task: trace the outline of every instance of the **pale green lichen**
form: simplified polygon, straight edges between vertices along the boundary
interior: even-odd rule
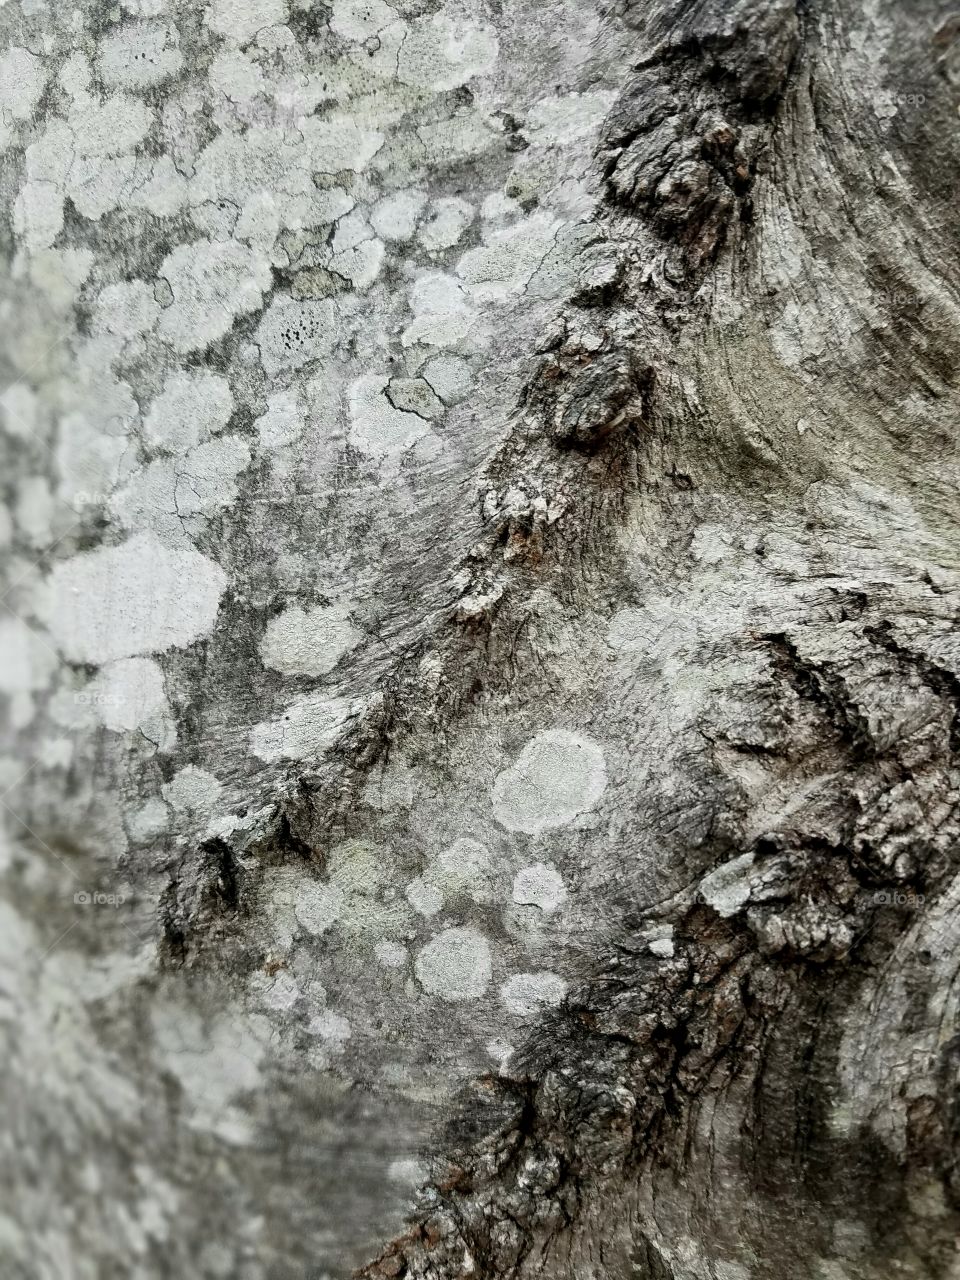
[[[564,730],[548,730],[539,734],[528,743],[514,764],[498,776],[491,792],[496,819],[508,829],[533,835],[568,824],[597,805],[607,785],[607,776],[603,753],[598,745],[581,735]]]

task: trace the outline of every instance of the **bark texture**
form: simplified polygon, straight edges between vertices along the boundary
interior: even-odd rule
[[[188,1276],[278,1280],[345,1276],[519,1280],[958,1280],[960,1208],[960,559],[958,481],[960,16],[937,0],[638,0],[622,4],[467,1],[123,0],[117,8],[10,0],[0,8],[0,172],[6,217],[4,446],[9,456],[1,686],[10,710],[0,1006],[5,1068],[0,1259],[13,1280]]]

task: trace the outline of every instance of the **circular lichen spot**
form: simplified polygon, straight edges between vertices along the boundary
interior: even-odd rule
[[[311,884],[301,888],[301,895],[295,906],[295,915],[301,926],[309,933],[315,936],[323,934],[339,919],[344,905],[344,895],[337,886],[322,884]]]
[[[514,878],[512,894],[513,901],[518,904],[535,906],[545,913],[550,914],[561,908],[566,900],[567,893],[562,877],[556,867],[551,864],[540,862],[521,869]]]
[[[418,877],[408,885],[406,892],[407,899],[411,906],[420,914],[426,916],[435,915],[443,907],[443,895],[436,885],[432,884],[422,877]]]
[[[508,980],[501,989],[501,998],[509,1010],[520,1017],[528,1017],[547,1009],[559,1006],[566,994],[567,984],[562,978],[552,972],[543,971],[539,972],[518,974]]]
[[[598,745],[586,737],[565,730],[549,730],[536,735],[526,746],[514,764],[498,776],[493,787],[492,798],[495,817],[506,829],[533,835],[568,824],[577,816],[594,808],[605,790],[607,778],[603,753]]]
[[[449,1001],[457,1001],[479,997],[484,994],[491,980],[492,968],[489,942],[479,931],[465,926],[445,930],[433,938],[419,953],[415,966],[417,979],[426,991]]]

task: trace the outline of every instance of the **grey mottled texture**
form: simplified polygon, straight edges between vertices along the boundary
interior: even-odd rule
[[[4,516],[0,689],[7,705],[0,992],[4,1077],[0,1272],[14,1280],[316,1280],[348,1276],[690,1280],[957,1280],[960,654],[957,431],[960,18],[935,0],[637,0],[633,4],[386,0],[123,0],[118,4],[0,3],[0,188],[4,218]]]

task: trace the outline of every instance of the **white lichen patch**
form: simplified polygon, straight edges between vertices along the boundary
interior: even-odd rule
[[[307,159],[314,170],[328,174],[337,174],[347,170],[360,173],[385,143],[385,135],[379,131],[364,126],[348,115],[337,114],[325,119],[313,117],[303,120],[299,127],[307,149]]]
[[[0,59],[0,113],[6,119],[17,122],[29,119],[33,114],[50,76],[40,58],[25,48],[14,46],[7,49]]]
[[[422,877],[418,877],[407,886],[406,897],[411,906],[420,914],[427,917],[437,914],[443,908],[443,894],[436,884],[429,881]]]
[[[238,493],[238,477],[250,461],[250,446],[243,437],[224,436],[191,449],[182,460],[158,459],[134,473],[129,483],[112,496],[109,503],[110,512],[119,523],[128,529],[149,529],[167,544],[176,545],[189,535],[200,534],[208,517],[235,501]]]
[[[421,371],[424,378],[443,402],[448,405],[455,405],[467,397],[474,380],[473,372],[467,361],[458,356],[443,355],[435,357],[426,363]]]
[[[595,92],[569,94],[562,97],[551,95],[534,104],[526,119],[523,133],[534,145],[562,148],[582,137],[594,137],[617,97],[615,91],[603,90]]]
[[[467,22],[441,11],[411,23],[399,51],[397,63],[397,78],[403,83],[418,87],[427,86],[436,91],[454,89],[476,76],[488,72],[496,63],[499,47],[497,37],[491,28]]]
[[[558,974],[544,971],[516,975],[503,984],[500,995],[504,1005],[513,1013],[521,1017],[528,1017],[541,1012],[545,1009],[559,1006],[566,994],[567,984]]]
[[[450,164],[454,161],[470,159],[503,144],[497,125],[481,111],[464,108],[448,118],[432,124],[421,124],[416,134],[438,164]]]
[[[271,980],[261,973],[256,973],[250,984],[251,993],[257,996],[264,1007],[275,1013],[288,1013],[296,1006],[302,995],[301,990],[293,976],[289,972],[281,971]]]
[[[93,710],[100,723],[114,732],[137,732],[163,752],[172,751],[177,739],[176,729],[167,699],[163,674],[158,662],[147,658],[127,658],[107,665],[79,695]]]
[[[494,895],[495,872],[491,853],[487,847],[470,837],[461,837],[447,848],[440,851],[430,863],[423,876],[427,882],[435,886],[445,898],[455,902],[458,898],[466,898],[479,904],[493,901]]]
[[[329,270],[349,281],[355,291],[364,291],[375,281],[381,269],[385,252],[383,243],[375,236],[372,226],[359,211],[355,210],[338,221],[331,248],[332,252],[328,260]]]
[[[141,807],[130,814],[126,821],[126,828],[131,840],[137,842],[145,842],[154,840],[168,828],[170,821],[170,812],[168,806],[156,796],[145,802]]]
[[[363,375],[351,385],[349,396],[351,443],[364,454],[381,462],[397,462],[399,457],[430,431],[429,424],[416,414],[395,409],[385,394],[390,381],[389,376]]]
[[[730,918],[748,901],[751,890],[751,879],[750,874],[754,861],[753,853],[746,853],[717,868],[702,879],[699,885],[699,898],[710,906],[723,918]]]
[[[135,89],[147,88],[160,83],[177,74],[183,65],[183,58],[179,48],[176,28],[170,24],[159,22],[141,22],[122,27],[101,40],[97,61],[100,77],[107,86]]]
[[[514,1046],[502,1037],[498,1037],[487,1042],[484,1047],[486,1053],[497,1065],[500,1070],[504,1069],[515,1051]]]
[[[259,348],[261,362],[268,373],[274,375],[283,370],[295,370],[329,352],[335,338],[335,310],[331,299],[315,302],[296,302],[277,297],[267,310],[256,331],[254,340]]]
[[[14,226],[32,252],[50,247],[63,227],[64,201],[68,195],[79,215],[95,221],[122,203],[134,187],[137,173],[136,150],[153,124],[153,114],[141,101],[119,93],[100,102],[85,92],[78,92],[67,119],[52,118],[41,137],[26,149],[26,179],[14,207]]]
[[[560,224],[555,218],[542,213],[538,213],[511,227],[485,232],[483,245],[463,254],[457,266],[457,273],[470,288],[472,295],[481,301],[498,301],[507,299],[523,290],[554,245]]]
[[[328,850],[327,867],[329,882],[343,894],[343,908],[340,919],[340,930],[350,948],[359,948],[368,956],[381,941],[392,941],[409,933],[413,917],[410,908],[398,891],[395,881],[396,872],[389,851],[367,840],[347,839]]]
[[[344,893],[338,886],[306,881],[300,889],[294,910],[297,921],[310,935],[319,936],[326,932],[340,917],[344,904]]]
[[[729,530],[713,522],[706,522],[694,529],[690,550],[691,557],[699,563],[710,566],[718,564],[731,555],[734,539]]]
[[[245,45],[266,28],[286,23],[289,17],[287,0],[212,0],[206,11],[205,20],[212,30],[230,44]]]
[[[383,848],[368,840],[348,839],[338,843],[328,850],[327,863],[329,879],[343,890],[344,894],[351,898],[356,896],[369,897],[377,896],[383,889],[390,886],[391,876],[391,866]]]
[[[428,214],[418,232],[418,239],[425,249],[431,252],[437,252],[457,244],[476,216],[476,211],[470,203],[458,197],[441,197],[431,203]]]
[[[35,546],[45,545],[52,541],[52,528],[56,505],[47,477],[39,476],[26,476],[18,483],[14,511],[17,527],[30,543]]]
[[[550,914],[560,909],[566,900],[567,892],[561,875],[555,866],[541,862],[523,868],[517,873],[513,881],[512,896],[514,903],[535,906],[545,913]]]
[[[65,246],[60,249],[45,249],[31,256],[27,266],[29,280],[57,312],[65,312],[76,302],[80,289],[89,277],[96,259],[95,254],[87,247]]]
[[[375,231],[360,210],[356,209],[339,219],[333,234],[332,246],[334,253],[342,253],[350,248],[354,248],[371,238]]]
[[[98,335],[80,346],[74,388],[76,399],[104,433],[115,437],[126,436],[133,430],[139,407],[129,383],[115,377],[111,367],[114,359],[120,352],[124,343],[114,335]]]
[[[351,1024],[345,1016],[334,1011],[325,1009],[313,1017],[309,1022],[306,1029],[308,1034],[320,1037],[324,1042],[327,1048],[335,1052],[341,1052],[352,1035]]]
[[[341,604],[304,609],[296,605],[287,608],[269,622],[260,649],[264,665],[288,675],[322,676],[332,671],[342,657],[364,639],[362,634],[350,620],[348,607]]]
[[[167,544],[175,544],[184,538],[184,529],[176,509],[176,473],[174,463],[168,459],[158,459],[133,474],[129,482],[110,497],[108,506],[112,518],[124,528],[134,530],[148,529]]]
[[[239,51],[229,50],[218,55],[212,62],[207,73],[212,87],[236,103],[246,103],[265,90],[266,86],[261,68]]]
[[[394,242],[408,242],[413,236],[419,219],[427,200],[426,194],[418,190],[403,190],[382,198],[373,208],[370,215],[370,223],[373,230],[382,240]]]
[[[657,642],[667,619],[663,617],[663,613],[654,613],[647,608],[639,609],[619,609],[613,616],[607,630],[607,644],[619,652],[652,654],[657,647]]]
[[[279,718],[258,724],[250,732],[250,748],[252,753],[268,763],[285,759],[301,760],[320,757],[332,746],[351,714],[351,704],[347,699],[329,698],[321,694],[306,694],[294,700]]]
[[[0,692],[13,695],[42,690],[47,687],[57,666],[56,656],[46,638],[29,627],[20,619],[9,614],[0,618]]]
[[[648,948],[651,953],[659,958],[671,958],[675,953],[674,930],[673,926],[669,924],[651,926],[644,930],[642,936],[647,942]]]
[[[238,476],[250,463],[250,446],[241,436],[227,435],[200,445],[190,451],[182,462],[175,467],[176,477],[175,495],[177,516],[181,518],[194,516],[207,517],[236,500],[238,489]]]
[[[493,867],[490,852],[485,846],[467,836],[463,836],[429,860],[422,874],[408,884],[406,892],[407,900],[418,915],[435,916],[445,905],[462,906],[469,902],[492,902],[495,896]]]
[[[415,318],[402,333],[402,343],[407,346],[419,343],[442,348],[453,347],[466,338],[477,319],[478,313],[461,284],[455,277],[441,272],[430,272],[419,277],[410,291],[409,302]]]
[[[127,95],[117,93],[100,102],[78,95],[76,101],[76,111],[70,115],[70,124],[77,136],[77,146],[84,157],[117,155],[132,150],[146,135],[153,121],[153,114],[143,103]]]
[[[162,791],[164,799],[176,812],[206,818],[210,817],[218,804],[223,792],[223,786],[217,778],[208,771],[193,765],[189,765],[177,772],[169,783],[164,784]]]
[[[377,944],[374,949],[375,956],[379,964],[385,968],[394,970],[402,968],[406,965],[408,958],[408,951],[403,945],[390,940],[386,940]]]
[[[41,591],[37,607],[64,655],[71,661],[100,664],[121,658],[161,652],[171,647],[187,646],[212,630],[227,579],[221,568],[187,544],[166,547],[151,533],[140,533],[119,546],[85,552],[55,566]]]
[[[157,276],[169,285],[174,299],[160,320],[158,331],[179,353],[201,350],[230,330],[237,317],[258,309],[271,282],[270,263],[264,254],[235,241],[217,242],[209,238],[176,247],[162,262]]]
[[[161,309],[154,296],[153,288],[142,279],[111,285],[102,290],[97,299],[92,322],[93,332],[117,334],[125,338],[146,333],[153,329],[159,320]]]
[[[228,382],[220,375],[202,369],[175,372],[168,377],[160,394],[154,399],[144,423],[144,433],[152,446],[174,454],[183,454],[223,429],[234,411],[234,401]]]
[[[234,1009],[225,1010],[208,1023],[182,1005],[165,1002],[153,1005],[151,1013],[154,1034],[161,1059],[177,1080],[189,1105],[188,1124],[193,1128],[214,1133],[228,1142],[243,1143],[251,1136],[249,1120],[231,1104],[243,1093],[257,1089],[261,1083],[260,1067],[270,1035],[269,1024],[260,1016],[249,1017]]]
[[[447,1001],[457,1001],[476,998],[485,994],[492,977],[492,963],[489,943],[482,933],[471,927],[456,927],[445,930],[432,939],[418,954],[415,964],[416,976],[424,990]]]
[[[54,183],[39,181],[26,183],[17,198],[14,208],[14,228],[30,249],[36,250],[51,246],[64,226],[64,209],[63,202]]]
[[[281,390],[268,397],[266,412],[257,418],[255,422],[261,451],[270,456],[273,463],[277,462],[277,454],[296,442],[304,426],[304,416],[295,390]]]
[[[533,835],[568,824],[579,815],[595,808],[608,784],[603,754],[599,746],[584,736],[564,730],[548,730],[537,735],[524,749],[514,764],[496,778],[492,794],[495,818],[507,829]]]
[[[365,43],[398,21],[398,11],[383,0],[334,0],[330,22],[331,30],[346,40],[361,43]]]
[[[289,171],[296,161],[307,159],[303,147],[287,142],[282,130],[256,129],[241,137],[231,132],[222,133],[212,139],[196,159],[189,185],[189,203],[193,211],[208,203],[223,203],[231,205],[236,213],[252,196],[265,193],[272,194],[280,206],[292,192],[306,193],[309,189],[309,174],[302,174],[298,181]]]
[[[187,179],[178,172],[170,156],[164,155],[157,158],[149,167],[146,178],[135,185],[128,196],[128,202],[132,207],[145,210],[157,217],[170,217],[182,208],[187,199],[188,185]]]

